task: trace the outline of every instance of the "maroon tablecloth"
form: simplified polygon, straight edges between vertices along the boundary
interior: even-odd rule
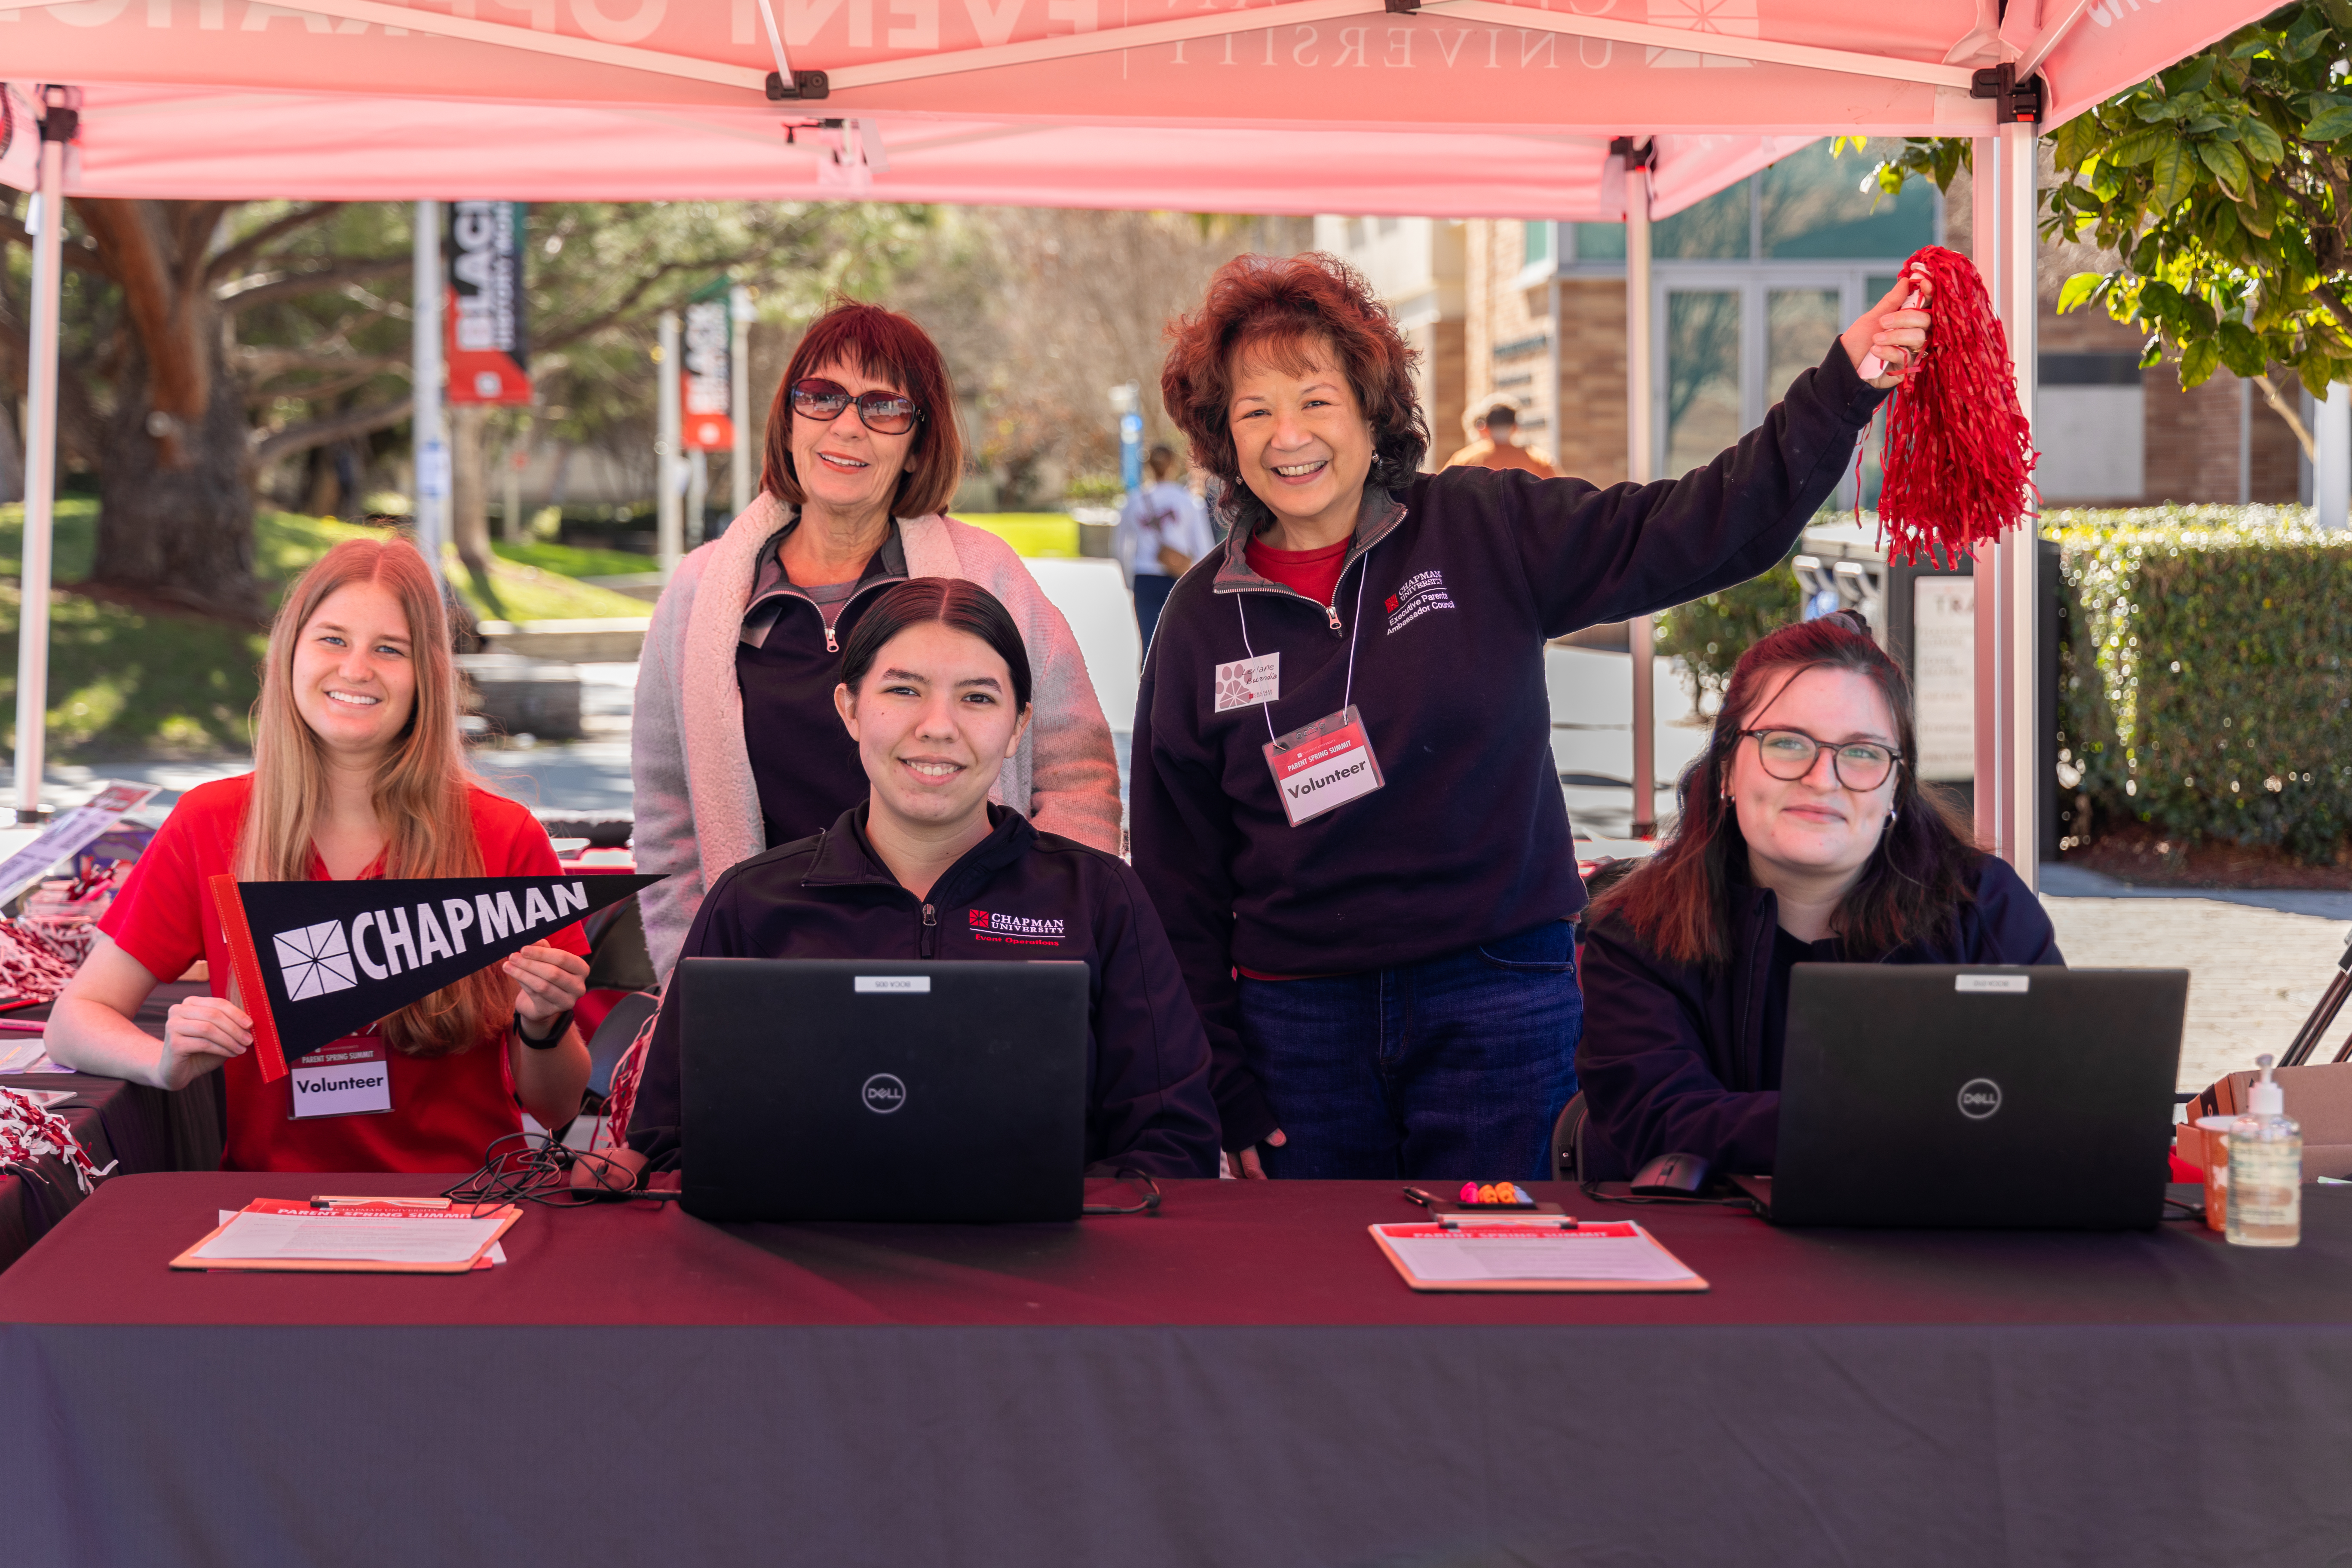
[[[249,1195],[431,1190],[428,1179],[204,1174],[111,1181],[0,1279],[0,1383],[27,1418],[0,1422],[11,1509],[0,1543],[29,1563],[555,1563],[1593,1564],[1601,1563],[2331,1563],[2352,1540],[2352,1194],[2312,1188],[2305,1247],[2276,1254],[2231,1249],[2191,1226],[2120,1236],[1780,1232],[1728,1210],[1643,1209],[1640,1217],[1716,1287],[1708,1296],[1424,1296],[1405,1289],[1363,1227],[1415,1215],[1387,1184],[1171,1183],[1162,1215],[1037,1227],[712,1226],[651,1206],[526,1214],[499,1268],[462,1277],[174,1275],[163,1264]]]

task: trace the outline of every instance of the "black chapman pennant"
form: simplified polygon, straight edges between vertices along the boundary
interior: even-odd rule
[[[577,874],[446,879],[238,882],[225,874],[209,879],[215,909],[224,924],[241,1007],[253,1018],[256,1054],[266,1082],[286,1076],[288,1065],[661,879],[654,875]]]

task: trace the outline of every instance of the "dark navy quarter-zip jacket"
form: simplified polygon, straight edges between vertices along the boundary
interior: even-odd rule
[[[1625,1180],[1650,1159],[1666,1152],[1697,1153],[1724,1173],[1769,1173],[1777,1151],[1779,1076],[1765,1047],[1778,911],[1774,893],[1745,883],[1730,889],[1733,958],[1724,965],[1685,963],[1664,958],[1643,945],[1622,919],[1605,910],[1588,934],[1581,963],[1587,1021],[1577,1068],[1588,1108],[1582,1175],[1594,1180]],[[1887,963],[2063,965],[2046,911],[2005,861],[1985,855],[1978,867],[1973,900],[1958,909],[1952,930],[1944,940],[1910,944],[1876,961]]]
[[[1130,813],[1133,863],[1158,907],[1209,1031],[1226,1147],[1258,1142],[1276,1125],[1238,1048],[1235,971],[1295,977],[1405,965],[1574,915],[1585,902],[1550,743],[1544,642],[1581,627],[1664,609],[1753,577],[1775,564],[1834,488],[1882,395],[1859,379],[1838,343],[1820,366],[1801,374],[1761,426],[1712,462],[1672,481],[1599,488],[1582,480],[1466,468],[1418,478],[1402,493],[1370,489],[1331,602],[1320,605],[1250,570],[1244,530],[1187,573],[1171,595],[1145,664],[1133,736]],[[1294,828],[1285,815],[1263,751],[1267,742],[1335,712],[1350,700],[1360,711],[1386,784]],[[1278,654],[1278,698],[1218,711],[1217,667]]]
[[[1091,973],[1087,1161],[1175,1177],[1214,1175],[1218,1146],[1207,1042],[1157,915],[1132,871],[1116,858],[1055,835],[1038,833],[1020,813],[991,805],[992,834],[942,875],[924,900],[901,886],[873,850],[863,831],[867,805],[847,811],[826,831],[752,857],[729,870],[703,899],[681,956],[1084,961]],[[627,1142],[662,1170],[679,1163],[680,1032],[673,996],[660,1011],[629,1123]]]

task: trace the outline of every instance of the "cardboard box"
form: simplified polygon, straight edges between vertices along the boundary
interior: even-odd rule
[[[2352,1062],[2276,1069],[2274,1076],[2284,1093],[2286,1114],[2300,1124],[2303,1137],[2303,1180],[2352,1177]],[[2176,1147],[2182,1160],[2205,1169],[2207,1135],[2192,1124],[2197,1116],[2207,1114],[2236,1115],[2244,1109],[2248,1087],[2261,1077],[2258,1070],[2234,1072],[2219,1080],[2187,1108],[2191,1123],[2177,1130]]]

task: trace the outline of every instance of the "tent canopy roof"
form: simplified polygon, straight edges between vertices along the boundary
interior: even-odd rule
[[[1656,216],[1698,200],[1819,134],[1984,134],[1997,122],[1997,103],[1969,95],[1972,73],[2002,60],[2043,72],[2054,122],[2264,13],[2246,0],[2013,0],[2003,21],[1995,0],[1440,0],[1398,14],[1362,0],[777,0],[772,44],[761,0],[22,0],[0,19],[12,79],[74,83],[89,91],[74,189],[86,194],[218,196],[824,197],[1566,218],[1622,216],[1607,142],[1620,134],[1659,137]],[[766,86],[781,58],[798,82],[823,72],[826,96],[773,102]]]

